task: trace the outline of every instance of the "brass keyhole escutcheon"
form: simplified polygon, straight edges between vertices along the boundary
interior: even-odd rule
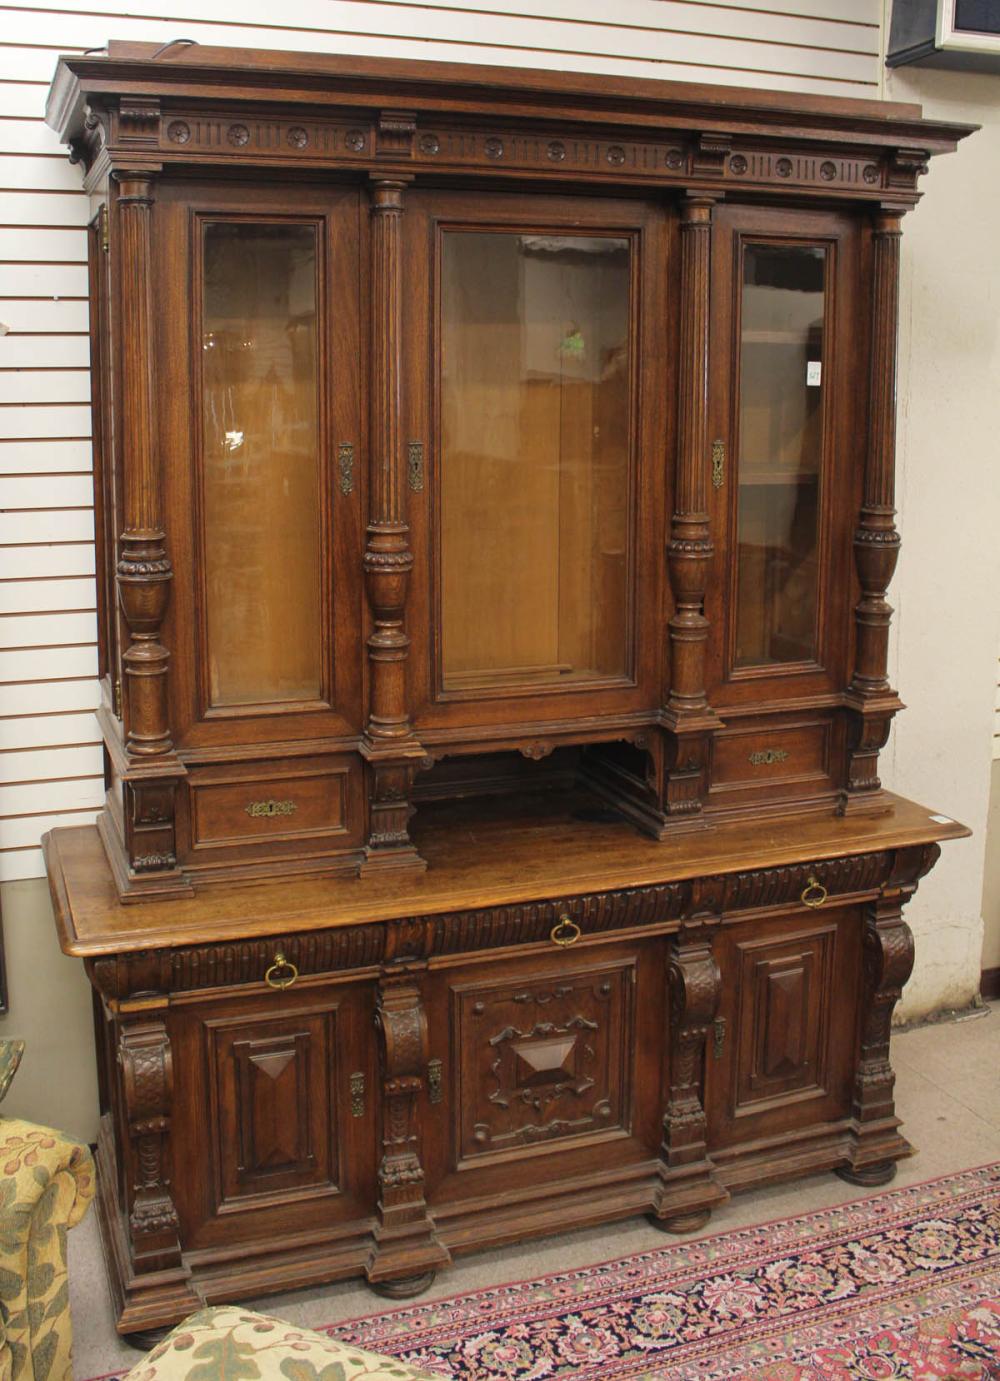
[[[813,873],[808,879],[806,886],[801,894],[800,900],[806,906],[812,908],[819,908],[827,899],[828,891],[818,880]]]
[[[267,969],[264,976],[265,983],[274,989],[283,990],[293,985],[299,976],[298,968],[286,958],[282,952],[278,951],[275,955],[273,963]]]
[[[563,914],[556,925],[550,933],[550,938],[555,945],[566,947],[575,944],[579,939],[582,933],[580,928],[567,914]]]

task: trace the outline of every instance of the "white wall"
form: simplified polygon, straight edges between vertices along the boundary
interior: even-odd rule
[[[970,825],[972,839],[950,845],[906,911],[917,940],[916,966],[900,1010],[909,1019],[939,1007],[968,1005],[978,991],[983,935],[981,908],[990,783],[996,655],[1000,640],[1000,288],[1000,179],[1000,77],[905,68],[886,72],[885,93],[889,99],[921,102],[926,116],[984,125],[953,154],[935,161],[923,183],[927,198],[903,222],[897,464],[901,558],[890,598],[896,606],[893,678],[909,708],[898,717],[883,773],[886,784]]]

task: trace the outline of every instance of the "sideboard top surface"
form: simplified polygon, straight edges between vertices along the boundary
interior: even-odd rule
[[[887,792],[884,814],[840,817],[807,814],[731,823],[659,842],[639,835],[629,823],[581,818],[579,807],[593,804],[593,798],[546,803],[544,796],[492,807],[461,802],[423,808],[413,834],[428,865],[426,873],[290,878],[253,884],[205,886],[188,898],[121,904],[95,825],[56,829],[43,840],[61,946],[66,953],[84,957],[170,947],[176,944],[232,940],[287,931],[315,930],[611,890],[811,861],[966,837],[967,827]]]

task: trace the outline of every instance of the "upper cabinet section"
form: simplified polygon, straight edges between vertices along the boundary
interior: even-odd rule
[[[922,121],[917,107],[557,73],[112,41],[107,54],[60,58],[47,112],[104,209],[91,240],[97,403],[104,742],[108,793],[101,829],[122,897],[179,895],[202,883],[280,873],[419,870],[425,866],[409,823],[427,800],[543,790],[588,792],[657,840],[740,813],[879,809],[878,753],[900,702],[886,675],[890,607],[886,595],[898,549],[892,481],[899,227],[931,155],[952,149],[968,128]]]

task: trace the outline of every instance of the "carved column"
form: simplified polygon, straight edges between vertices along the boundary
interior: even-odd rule
[[[704,612],[705,591],[712,552],[708,512],[708,396],[711,222],[714,197],[690,193],[684,200],[681,217],[681,291],[680,374],[678,408],[678,444],[674,505],[667,561],[675,609],[668,626],[670,653],[670,690],[661,719],[672,737],[664,772],[662,803],[665,819],[700,823],[710,732],[721,724],[707,702],[705,668],[709,624]]]
[[[893,1093],[895,1078],[889,1059],[892,1015],[913,967],[914,947],[911,930],[902,918],[902,908],[916,890],[920,878],[928,872],[941,854],[937,843],[899,850],[890,877],[876,901],[865,907],[863,943],[863,978],[859,1056],[854,1083],[851,1165],[836,1172],[847,1181],[866,1186],[885,1184],[895,1176],[897,1158],[910,1153],[910,1145],[898,1132],[899,1120],[895,1115]]]
[[[402,319],[402,221],[405,178],[375,180],[371,187],[371,425],[370,510],[364,566],[373,627],[367,642],[370,674],[369,712],[362,751],[369,764],[369,834],[366,848],[367,866],[425,867],[408,836],[410,787],[424,753],[413,734],[408,712],[406,671],[409,643],[405,628],[405,610],[413,561],[405,512],[405,469],[401,433]]]
[[[707,1151],[707,1122],[701,1095],[707,1037],[716,1013],[720,992],[720,972],[712,951],[712,923],[699,919],[684,923],[671,945],[668,973],[669,1063],[669,1090],[660,1151],[662,1188],[654,1205],[654,1224],[670,1231],[685,1232],[698,1228],[708,1219],[713,1206],[729,1197],[726,1191],[713,1181]]]
[[[128,643],[123,652],[124,782],[125,845],[129,872],[177,881],[174,831],[174,793],[183,769],[173,752],[168,711],[168,652],[160,639],[172,578],[162,522],[156,435],[152,281],[152,217],[154,178],[150,170],[117,171],[116,232],[112,239],[118,277],[126,289],[118,294],[121,304],[120,353],[120,416],[124,514],[117,567],[118,598],[128,630]]]
[[[894,520],[896,381],[900,210],[883,210],[876,215],[873,237],[873,269],[870,404],[862,507],[854,537],[855,560],[862,593],[855,611],[856,637],[855,665],[847,696],[849,720],[846,809],[872,802],[881,785],[877,772],[879,752],[887,740],[894,713],[903,706],[887,679],[888,640],[892,611],[885,595],[896,566],[900,542]]]
[[[406,973],[382,979],[377,998],[376,1022],[380,1038],[382,1094],[382,1156],[378,1172],[379,1196],[376,1244],[366,1269],[367,1277],[377,1292],[395,1298],[411,1297],[429,1285],[437,1268],[450,1262],[449,1251],[436,1240],[424,1197],[424,1173],[420,1155],[419,1105],[429,1058],[427,1019],[416,982]]]

